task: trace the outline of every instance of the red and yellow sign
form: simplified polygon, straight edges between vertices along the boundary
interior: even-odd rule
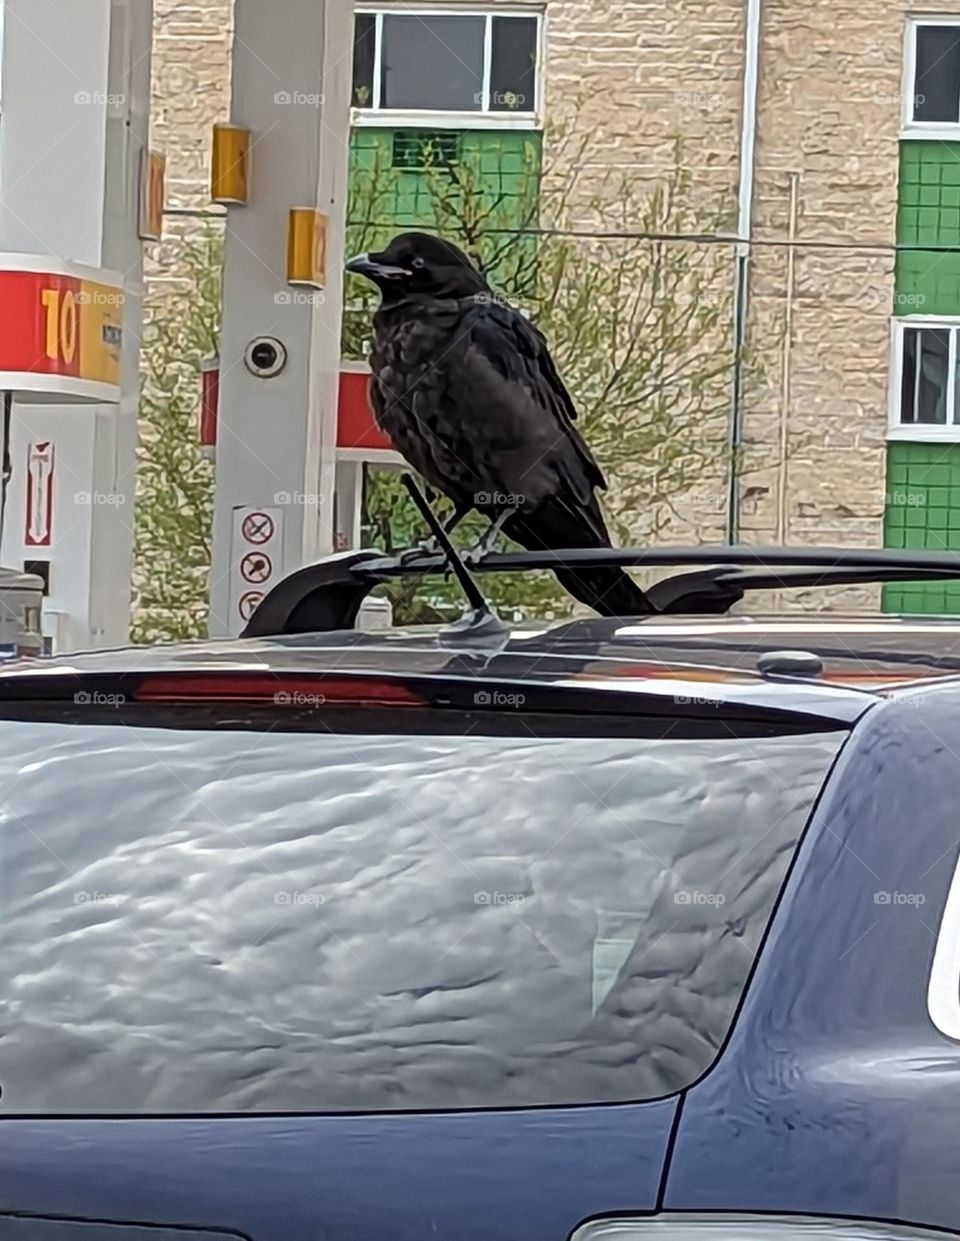
[[[93,400],[110,401],[119,399],[124,294],[121,288],[72,275],[30,271],[0,271],[0,388],[84,397]]]

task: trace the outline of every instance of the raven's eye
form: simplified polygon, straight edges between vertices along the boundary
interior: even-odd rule
[[[421,257],[416,257],[412,259],[411,264],[412,268],[419,270],[425,268],[425,260]]]

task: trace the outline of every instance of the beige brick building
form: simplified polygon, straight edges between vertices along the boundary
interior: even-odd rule
[[[934,149],[945,149],[941,164],[960,161],[960,116],[923,120],[949,85],[927,43],[939,39],[952,62],[951,18],[960,22],[960,0],[874,3],[851,0],[764,0],[760,33],[752,239],[746,336],[750,357],[743,402],[743,476],[735,528],[746,541],[882,543],[910,546],[953,546],[933,531],[951,528],[953,517],[933,518],[933,509],[950,501],[924,492],[927,524],[913,539],[896,534],[899,518],[889,510],[887,478],[912,480],[930,444],[952,465],[960,430],[953,432],[954,381],[939,395],[945,365],[934,357],[960,310],[948,304],[955,275],[940,250],[960,228],[945,188],[938,220],[928,219],[914,243],[936,233],[937,245],[909,271],[900,271],[895,250],[900,206],[903,235],[915,183],[917,216],[928,208],[926,182],[947,187],[953,173],[929,168]],[[600,230],[596,200],[616,198],[618,179],[628,177],[635,194],[648,193],[672,174],[679,140],[690,185],[675,221],[677,234],[689,233],[693,217],[710,221],[710,241],[680,236],[669,241],[713,265],[718,300],[733,289],[744,89],[747,4],[721,0],[674,0],[668,5],[632,0],[547,0],[543,12],[537,118],[567,131],[567,151],[578,150],[575,168],[553,158],[549,128],[544,143],[544,192],[565,179],[572,189],[566,226]],[[169,203],[174,213],[206,208],[206,166],[211,124],[228,113],[231,0],[157,0],[155,143],[169,153]],[[726,462],[718,459],[677,503],[666,537],[725,537]],[[398,76],[376,101],[362,90],[363,125],[479,129],[483,123],[458,114],[412,118]],[[891,387],[892,330],[902,364],[916,377],[916,405],[892,413],[896,454],[888,446],[888,398]],[[152,276],[155,297],[177,280],[176,239],[199,225],[192,217],[176,214]],[[356,6],[369,23],[369,40],[396,39],[391,65],[402,62],[400,27],[375,23],[412,9],[383,2]],[[931,305],[919,288],[935,269],[943,275],[933,327],[892,326],[893,318]],[[520,16],[537,12],[537,5],[445,1],[444,10]],[[726,308],[713,337],[718,357],[730,351],[733,329]],[[359,78],[373,82],[374,52]],[[916,104],[927,82],[933,104]],[[916,35],[915,15],[934,28]],[[405,105],[392,115],[390,93]],[[486,112],[492,130],[504,116]],[[415,8],[429,20],[429,3]]]

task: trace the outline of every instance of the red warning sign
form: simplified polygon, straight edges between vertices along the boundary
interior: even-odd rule
[[[269,556],[261,552],[251,552],[244,556],[240,565],[241,575],[246,582],[257,584],[261,584],[267,581],[273,573],[273,565]]]
[[[263,545],[271,540],[275,532],[275,524],[271,515],[261,512],[255,512],[247,515],[243,520],[241,528],[242,536],[246,541],[255,545]]]
[[[50,547],[52,542],[54,449],[53,442],[47,441],[28,445],[25,534],[24,543],[31,547]]]
[[[258,591],[251,591],[244,594],[239,601],[238,608],[241,619],[248,622],[264,597],[263,593]]]
[[[283,532],[285,512],[282,507],[272,508],[265,505],[253,504],[234,508],[231,541],[230,598],[230,631],[239,634],[263,598],[274,588],[282,574],[284,562]]]

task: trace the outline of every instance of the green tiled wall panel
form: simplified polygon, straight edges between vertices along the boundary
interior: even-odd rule
[[[539,195],[542,146],[541,134],[530,130],[471,130],[460,133],[461,167],[467,175],[479,176],[480,198],[491,205],[495,203],[496,226],[508,227],[522,223],[535,211]],[[351,141],[351,178],[355,187],[368,179],[362,193],[367,200],[379,193],[380,197],[376,204],[376,218],[391,227],[430,227],[436,224],[431,179],[439,174],[392,169],[394,129],[355,128]],[[371,183],[379,172],[385,190]],[[415,135],[419,131],[404,131]]]
[[[890,442],[887,451],[887,501],[885,515],[884,542],[886,547],[960,552],[960,444]],[[886,584],[883,593],[883,611],[898,613],[960,614],[960,583],[944,582]]]
[[[915,246],[960,246],[960,142],[905,141],[901,142],[897,239],[900,244]],[[943,253],[935,251],[911,250],[898,253],[896,267],[896,314],[960,315],[960,253]]]

